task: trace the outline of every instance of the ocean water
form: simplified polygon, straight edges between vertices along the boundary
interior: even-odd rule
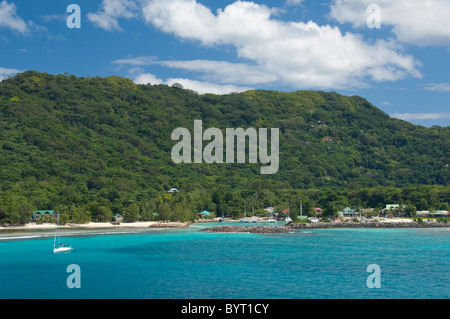
[[[62,241],[69,243],[75,249],[68,253],[52,254],[53,237],[49,235],[35,234],[26,238],[0,237],[0,298],[90,298],[213,299],[335,299],[422,298],[427,299],[450,298],[450,229],[332,229],[314,230],[285,234],[214,233],[200,232],[199,228],[215,226],[194,224],[187,228],[166,230],[151,230],[114,233],[66,234]],[[369,288],[366,281],[371,274],[366,268],[374,263],[380,267],[380,288]],[[67,271],[67,267],[73,264],[78,265],[80,288],[68,288],[67,278],[73,274]]]

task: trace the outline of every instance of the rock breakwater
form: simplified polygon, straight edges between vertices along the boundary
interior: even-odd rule
[[[155,223],[148,226],[148,227],[153,228],[180,228],[187,227],[192,223],[188,222],[183,223],[179,222],[162,222],[160,223]]]
[[[290,233],[298,231],[294,228],[282,226],[238,226],[226,225],[217,226],[212,228],[204,228],[200,231],[213,232],[236,233]]]
[[[296,229],[313,229],[336,228],[439,228],[450,227],[450,224],[446,223],[432,222],[420,222],[412,221],[410,222],[329,222],[307,223],[292,223],[284,226],[284,227]]]

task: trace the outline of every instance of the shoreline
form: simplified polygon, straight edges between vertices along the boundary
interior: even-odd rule
[[[318,229],[343,229],[356,228],[363,229],[402,228],[450,228],[450,223],[428,222],[418,222],[407,219],[399,219],[397,220],[381,220],[361,222],[354,222],[350,221],[344,222],[293,223],[284,225],[273,226],[253,225],[218,225],[214,227],[207,227],[199,229],[199,231],[222,233],[288,233],[301,232],[301,230]],[[124,231],[141,231],[161,229],[169,229],[186,228],[193,224],[207,224],[203,221],[187,222],[171,222],[152,221],[148,222],[140,222],[122,223],[118,224],[102,222],[92,222],[85,224],[72,224],[60,225],[60,230],[67,235],[74,231],[74,234],[90,234],[96,231],[100,231],[103,233],[114,233]],[[34,235],[47,236],[52,235],[56,229],[56,224],[46,223],[41,225],[33,224],[28,224],[20,226],[0,226],[0,236],[3,235],[5,240],[9,237],[18,239],[23,238],[27,238]]]
[[[430,222],[418,222],[410,220],[406,220],[404,221],[381,221],[359,222],[329,222],[307,223],[294,223],[284,226],[289,228],[298,229],[317,229],[340,228],[450,228],[450,223]]]
[[[60,230],[61,236],[83,235],[100,234],[109,234],[133,232],[142,232],[169,229],[181,228],[188,227],[190,223],[172,222],[166,223],[153,221],[151,222],[142,222],[122,223],[118,224],[99,222],[92,222],[84,224],[72,224],[60,225]],[[42,237],[44,238],[54,236],[57,224],[48,223],[38,225],[34,224],[29,224],[18,226],[0,226],[0,241],[11,239],[17,240]]]
[[[159,222],[139,222],[127,223],[115,224],[103,222],[91,222],[84,224],[75,224],[69,223],[65,225],[59,225],[60,229],[104,229],[127,228],[144,228],[149,227],[154,224]],[[9,231],[40,230],[55,230],[58,225],[51,223],[46,223],[42,224],[29,224],[18,226],[0,226],[0,233],[3,231]]]
[[[439,228],[450,228],[450,223],[428,222],[417,222],[410,220],[405,220],[403,221],[398,220],[394,221],[385,221],[363,222],[329,222],[307,223],[293,223],[281,226],[259,226],[221,225],[210,228],[201,229],[200,231],[210,232],[235,233],[286,233],[301,232],[302,230],[317,229],[348,229],[352,228],[367,229],[385,229],[389,228],[394,229],[404,228],[415,229],[420,228],[424,229]]]

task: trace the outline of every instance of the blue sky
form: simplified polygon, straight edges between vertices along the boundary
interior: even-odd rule
[[[360,95],[390,115],[420,125],[450,125],[450,18],[450,0],[336,0],[324,1],[302,0],[228,1],[194,0],[58,0],[40,1],[18,0],[0,0],[0,80],[21,71],[34,70],[56,74],[67,72],[79,76],[104,76],[117,75],[127,77],[138,83],[167,84],[179,83],[200,93],[208,92],[220,94],[255,89],[290,91],[305,89],[334,91],[347,95]],[[70,4],[79,5],[81,28],[68,28],[67,20],[73,12],[65,12]]]

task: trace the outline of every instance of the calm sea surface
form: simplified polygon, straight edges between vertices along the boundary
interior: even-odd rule
[[[165,299],[180,298],[237,299],[296,298],[426,298],[450,298],[450,229],[335,229],[313,230],[288,234],[235,234],[209,233],[197,231],[203,227],[211,227],[216,224],[201,225],[196,224],[184,229],[134,231],[110,234],[68,234],[62,239],[74,247],[72,253],[52,254],[53,237],[39,234],[23,239],[0,236],[0,298],[161,298]],[[371,273],[367,272],[367,267],[373,263],[380,267],[381,288],[368,289],[367,280]],[[71,263],[79,266],[81,288],[68,288],[66,282],[71,273],[66,270]]]

